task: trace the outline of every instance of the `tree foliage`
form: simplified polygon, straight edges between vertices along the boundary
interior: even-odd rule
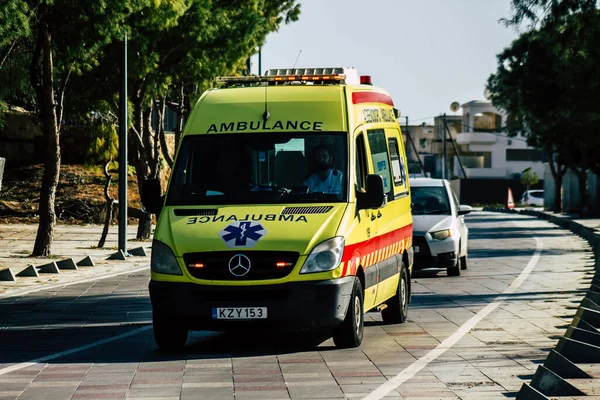
[[[487,80],[493,104],[508,112],[507,129],[511,135],[524,131],[530,145],[544,148],[550,157],[550,166],[555,179],[563,176],[565,170],[557,164],[566,164],[579,176],[579,181],[582,212],[587,208],[588,196],[586,188],[587,170],[600,171],[600,158],[596,156],[600,150],[600,138],[596,132],[600,116],[600,77],[597,66],[600,61],[600,12],[596,8],[595,2],[553,1],[512,2],[532,6],[546,5],[552,12],[552,18],[547,19],[539,28],[534,28],[524,33],[498,56],[498,70]],[[556,198],[560,201],[560,180],[558,180]],[[560,207],[555,204],[555,210]]]
[[[97,1],[72,0],[0,0],[0,99],[38,112],[48,151],[40,200],[40,225],[34,251],[35,255],[49,255],[55,221],[54,200],[60,167],[60,127],[64,120],[87,123],[96,136],[89,155],[91,161],[99,162],[115,156],[116,113],[120,81],[122,37],[126,31],[129,38],[128,48],[129,100],[133,110],[129,121],[131,157],[141,184],[146,176],[157,176],[163,164],[158,136],[150,123],[151,109],[168,101],[179,103],[181,121],[189,109],[191,100],[213,84],[215,76],[241,72],[245,61],[264,43],[268,34],[278,30],[282,24],[298,20],[301,6],[294,0],[107,0]],[[101,117],[90,120],[90,113]]]
[[[598,7],[598,0],[511,0],[511,7],[513,11],[513,16],[509,19],[502,19],[505,25],[510,26],[518,26],[527,21],[530,28],[540,27],[545,24],[560,22],[572,15],[576,13],[583,13],[594,12]]]

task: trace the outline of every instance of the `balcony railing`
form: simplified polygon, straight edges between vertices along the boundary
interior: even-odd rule
[[[461,145],[478,144],[492,144],[496,143],[497,137],[495,134],[479,132],[473,133],[460,133],[456,135],[456,140],[457,144]]]

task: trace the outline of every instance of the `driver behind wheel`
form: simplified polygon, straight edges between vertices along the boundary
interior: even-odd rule
[[[333,168],[333,153],[329,146],[321,144],[313,148],[316,172],[309,176],[304,182],[304,186],[308,187],[308,192],[313,193],[318,192],[328,194],[342,194],[342,180],[343,176],[341,171]]]

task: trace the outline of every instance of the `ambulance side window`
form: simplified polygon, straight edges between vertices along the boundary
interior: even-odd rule
[[[361,133],[356,140],[356,190],[360,191],[365,189],[365,184],[367,172],[367,168],[366,153],[364,139],[364,135]]]
[[[407,190],[406,179],[406,175],[405,164],[403,160],[399,149],[398,142],[396,138],[389,138],[388,142],[392,167],[393,178],[396,191],[399,194],[404,192]]]
[[[391,183],[392,181],[390,164],[388,151],[384,129],[375,129],[373,130],[368,130],[367,133],[371,155],[374,169],[374,173],[382,176],[384,183],[384,189],[387,194],[391,194],[392,199],[393,197]]]

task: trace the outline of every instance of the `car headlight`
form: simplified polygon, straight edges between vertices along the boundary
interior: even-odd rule
[[[340,264],[344,249],[345,241],[343,237],[334,237],[315,246],[309,255],[299,273],[314,273],[328,271],[335,269]]]
[[[174,275],[182,275],[182,272],[178,262],[171,248],[163,242],[154,239],[152,243],[151,264],[151,270],[158,273]]]
[[[452,236],[451,230],[449,229],[439,230],[441,231],[432,232],[430,233],[433,239],[438,240],[444,240],[449,237]]]

